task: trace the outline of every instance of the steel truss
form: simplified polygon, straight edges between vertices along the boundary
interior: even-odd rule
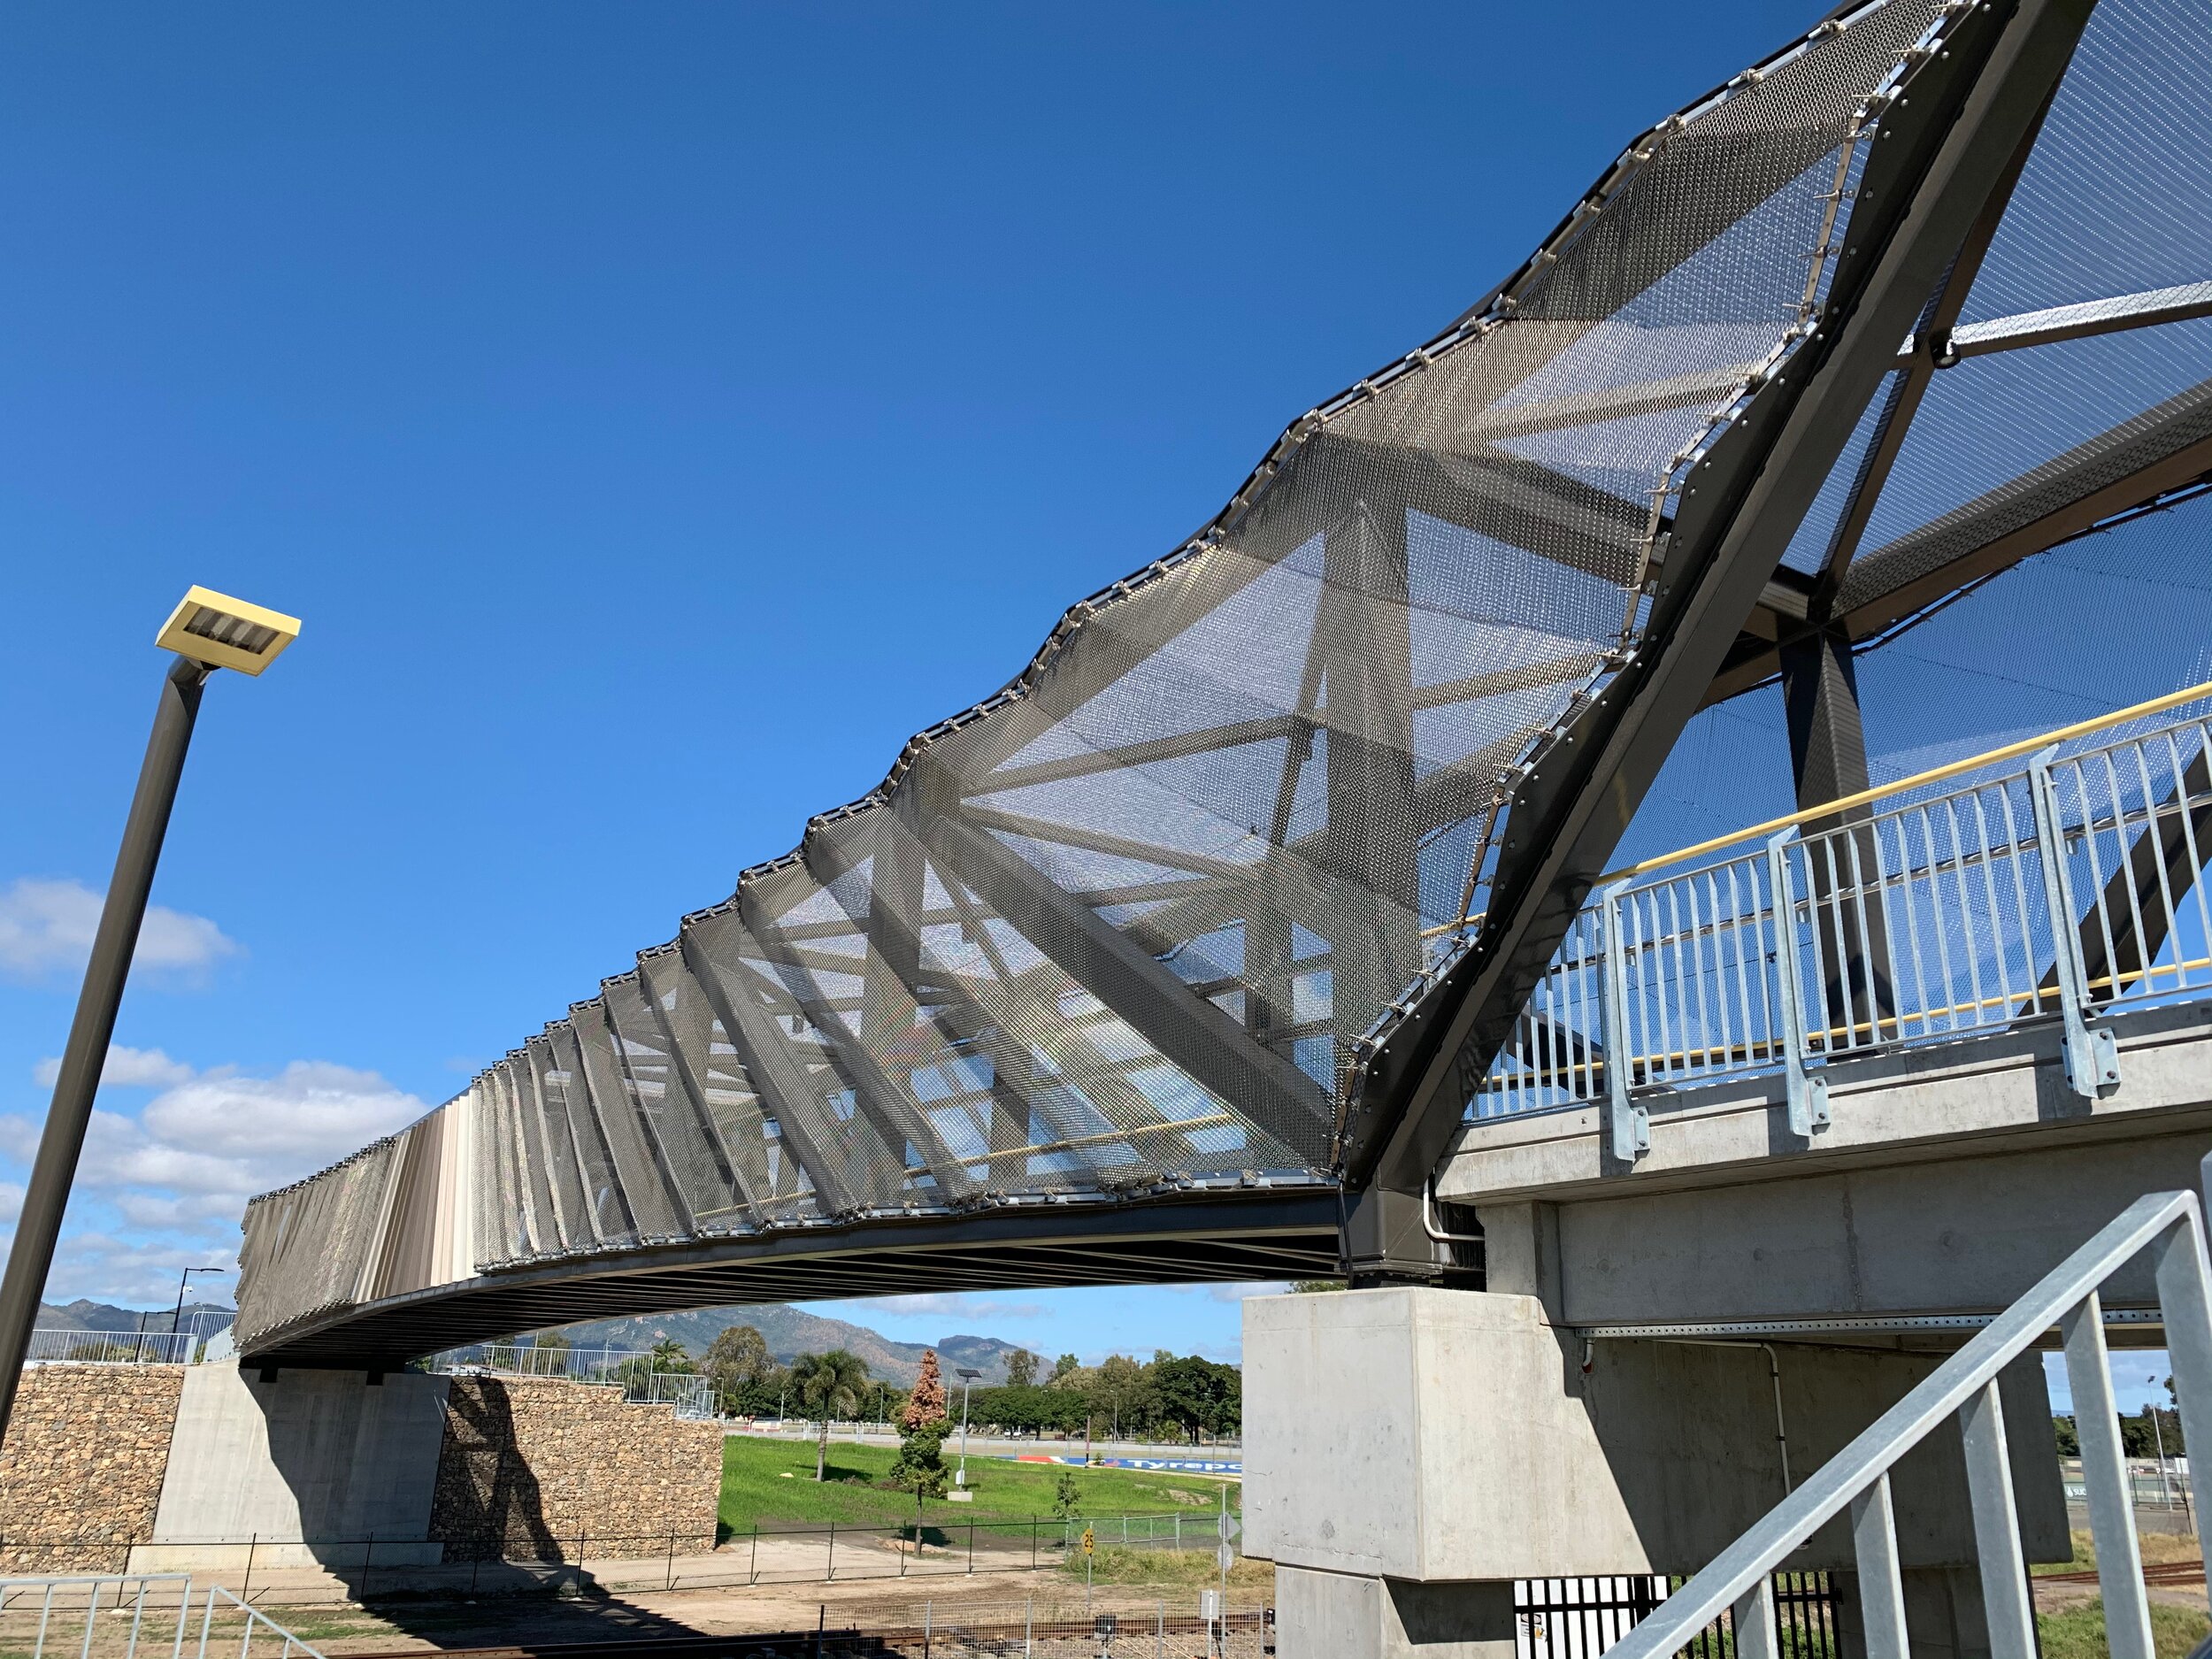
[[[1974,361],[2212,317],[2212,282],[1959,321],[2092,12],[2088,0],[1865,0],[1639,138],[1524,266],[1445,333],[1294,422],[1221,512],[1173,554],[1071,609],[1028,667],[996,695],[913,739],[877,791],[810,822],[804,839],[410,1131],[249,1211],[242,1340],[283,1355],[419,1352],[545,1319],[752,1297],[862,1294],[931,1280],[1005,1286],[1311,1271],[1317,1232],[1260,1244],[1262,1207],[1196,1194],[1297,1193],[1340,1271],[1432,1278],[1457,1269],[1419,1207],[1428,1172],[1681,729],[1699,709],[1780,677],[1789,693],[1801,802],[1832,799],[1864,781],[1852,658],[2040,550],[2197,487],[2212,474],[2212,381],[2181,392],[1936,518],[1868,546],[1886,488],[1937,378]],[[1876,411],[1816,570],[1780,560],[1870,407]],[[979,1255],[906,1243],[926,1230],[996,1241]],[[1154,1213],[1203,1221],[1148,1243]]]

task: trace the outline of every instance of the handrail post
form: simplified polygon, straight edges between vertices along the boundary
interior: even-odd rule
[[[1606,1150],[1613,1160],[1631,1166],[1651,1148],[1647,1109],[1631,1101],[1629,1090],[1632,1066],[1627,1007],[1627,956],[1621,920],[1620,895],[1628,885],[1623,881],[1605,888],[1601,895],[1601,943],[1604,955],[1604,1046],[1608,1088],[1605,1128]]]
[[[2018,1524],[1999,1382],[1993,1377],[1959,1413],[1971,1514],[1991,1653],[2024,1659],[2039,1651],[2027,1587],[2027,1571]]]
[[[1794,892],[1786,844],[1798,834],[1794,826],[1770,838],[1766,846],[1776,945],[1777,996],[1782,1016],[1787,1120],[1792,1135],[1809,1140],[1816,1129],[1828,1127],[1830,1118],[1826,1079],[1808,1071],[1809,1047],[1796,946]]]
[[[2109,1371],[2099,1292],[2093,1290],[2060,1320],[2083,1471],[2111,1659],[2153,1659],[2154,1651],[2130,1490]]]
[[[1862,1619],[1867,1659],[1909,1659],[1902,1583],[1889,1476],[1885,1471],[1850,1503],[1850,1520],[1862,1609]]]
[[[2185,1440],[2193,1424],[2200,1429],[2200,1445],[2212,1445],[2212,1272],[2208,1272],[2201,1215],[2171,1231],[2158,1249],[2155,1260],[2156,1285]],[[2205,1486],[2196,1479],[2200,1463],[2193,1457],[2185,1479],[2202,1548]],[[2212,1173],[2212,1156],[2207,1156],[2204,1167]]]
[[[2077,1094],[2091,1101],[2110,1094],[2121,1081],[2115,1035],[2108,1027],[2090,1028],[2086,1018],[2086,979],[2063,833],[2050,765],[2059,750],[2055,744],[2037,752],[2027,764],[2030,794],[2046,902],[2054,939],[2056,987],[2063,1025],[2064,1069],[2069,1085]]]

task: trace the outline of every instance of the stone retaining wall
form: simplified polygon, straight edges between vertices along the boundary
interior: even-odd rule
[[[0,1460],[0,1571],[35,1573],[121,1571],[130,1545],[151,1535],[177,1416],[184,1371],[183,1366],[42,1363],[25,1368]]]
[[[676,1419],[672,1407],[625,1403],[621,1388],[556,1379],[456,1375],[452,1379],[428,1536],[444,1541],[447,1560],[488,1559],[504,1554],[560,1560],[629,1554],[656,1555],[670,1547],[689,1553],[713,1547],[721,1479],[723,1435],[718,1424]]]

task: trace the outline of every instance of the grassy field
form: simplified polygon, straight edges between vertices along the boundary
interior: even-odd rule
[[[2043,1659],[2108,1659],[2108,1650],[2101,1601],[2092,1601],[2078,1606],[2039,1616],[2036,1619]],[[2204,1613],[2154,1601],[2150,1609],[2156,1659],[2184,1659],[2212,1630],[2212,1624]]]
[[[816,1485],[814,1444],[733,1435],[726,1439],[719,1519],[733,1533],[826,1523],[895,1526],[915,1517],[914,1498],[872,1484],[888,1471],[896,1454],[892,1447],[831,1442],[826,1481]],[[1025,1463],[971,1456],[967,1466],[973,1502],[926,1502],[926,1517],[928,1522],[1007,1521],[1055,1517],[1055,1492],[1063,1472],[1075,1476],[1082,1512],[1092,1516],[1188,1512],[1197,1517],[1218,1509],[1223,1482],[1215,1479],[1131,1471]],[[1229,1486],[1231,1508],[1238,1507],[1239,1487]]]

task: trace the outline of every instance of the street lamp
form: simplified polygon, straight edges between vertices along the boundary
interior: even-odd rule
[[[298,619],[193,586],[164,625],[155,642],[178,657],[164,680],[153,727],[127,821],[0,1290],[0,1437],[5,1432],[149,896],[205,680],[218,667],[257,676],[299,634]]]
[[[176,1306],[173,1317],[172,1334],[180,1331],[181,1312],[189,1277],[195,1274],[225,1274],[228,1270],[219,1267],[188,1267],[181,1271]]]
[[[956,1485],[965,1488],[965,1455],[967,1445],[970,1394],[973,1381],[982,1374],[978,1369],[956,1368],[956,1374],[964,1380],[963,1413],[959,1461],[956,1479]]]

